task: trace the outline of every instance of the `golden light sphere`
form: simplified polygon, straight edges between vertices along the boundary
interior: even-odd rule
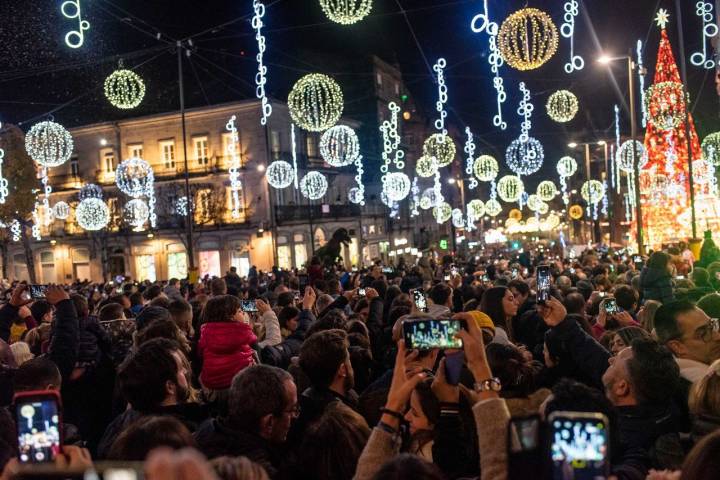
[[[515,202],[519,200],[524,191],[524,185],[522,181],[519,177],[512,175],[503,176],[498,182],[497,189],[498,196],[505,202]]]
[[[288,97],[288,106],[292,120],[300,127],[311,132],[321,132],[333,127],[341,117],[343,110],[343,96],[340,86],[331,78],[322,74],[313,73],[304,76],[295,83]]]
[[[565,123],[570,121],[575,117],[579,110],[579,106],[577,98],[573,93],[567,90],[558,90],[550,96],[546,105],[548,116],[553,120],[559,123]]]
[[[517,221],[521,220],[522,218],[522,212],[518,209],[513,209],[509,211],[508,216],[509,219],[513,219]]]
[[[499,50],[502,57],[509,66],[522,71],[536,69],[546,63],[555,53],[558,47],[558,30],[548,14],[535,8],[524,8],[512,14],[506,18],[499,30],[497,41]]]
[[[494,217],[498,215],[502,212],[502,206],[498,201],[494,199],[489,199],[485,204],[485,213],[489,216]]]
[[[582,218],[584,213],[582,206],[578,205],[572,205],[569,209],[568,211],[570,218],[574,220],[578,220]]]
[[[456,147],[452,138],[444,134],[438,133],[432,135],[424,142],[423,149],[423,155],[430,158],[435,157],[437,164],[437,168],[449,165],[454,160],[456,153]]]

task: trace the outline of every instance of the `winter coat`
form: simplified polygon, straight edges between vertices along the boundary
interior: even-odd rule
[[[664,304],[674,299],[672,279],[670,274],[666,269],[650,267],[645,266],[641,272],[640,277],[640,288],[642,295],[643,301],[651,300],[655,300]]]
[[[253,363],[253,348],[250,346],[258,340],[248,323],[231,321],[232,322],[210,322],[202,325],[198,351],[203,363],[200,380],[204,388],[221,390],[229,388],[235,374]]]

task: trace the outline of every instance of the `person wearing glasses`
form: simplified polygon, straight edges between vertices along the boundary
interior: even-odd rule
[[[681,376],[691,382],[699,381],[707,373],[709,365],[720,357],[720,336],[718,319],[709,317],[705,312],[689,301],[679,300],[663,304],[657,311],[655,317],[655,332],[659,341],[667,346],[673,353],[680,369]]]

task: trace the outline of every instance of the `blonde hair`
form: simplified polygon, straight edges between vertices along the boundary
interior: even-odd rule
[[[699,415],[703,414],[710,415],[720,415],[720,360],[717,360],[710,365],[706,374],[703,378],[695,382],[691,387],[688,401],[690,412],[695,415]]]
[[[16,342],[10,345],[11,350],[15,360],[17,366],[19,367],[24,363],[34,358],[34,354],[31,353],[29,345],[27,343],[20,341],[21,342]]]

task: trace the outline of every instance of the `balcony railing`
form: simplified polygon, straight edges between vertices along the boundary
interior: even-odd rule
[[[356,205],[331,205],[321,206],[323,205],[301,206],[294,205],[290,206],[275,206],[276,219],[279,224],[300,221],[308,221],[312,218],[313,221],[333,219],[359,217],[361,213],[360,207]]]

